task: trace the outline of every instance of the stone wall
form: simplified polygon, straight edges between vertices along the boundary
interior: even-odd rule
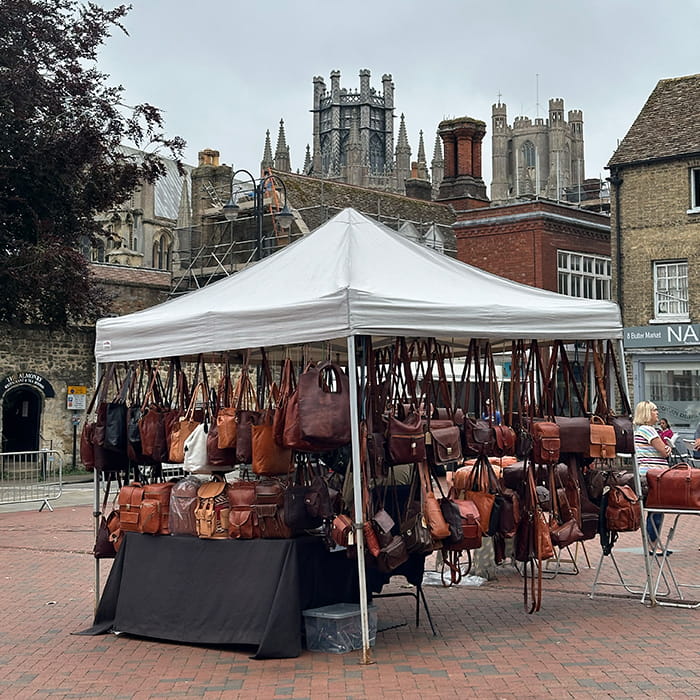
[[[0,380],[21,372],[31,372],[40,375],[50,383],[55,393],[55,397],[42,399],[42,412],[40,426],[40,446],[56,449],[64,453],[64,465],[68,466],[71,462],[73,429],[71,419],[75,415],[84,417],[84,411],[75,411],[67,409],[67,386],[88,386],[88,401],[93,392],[95,375],[94,346],[95,335],[93,328],[75,328],[52,331],[39,327],[27,327],[17,328],[3,326],[0,333]]]

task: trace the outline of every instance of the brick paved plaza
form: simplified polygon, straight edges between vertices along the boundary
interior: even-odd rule
[[[279,660],[251,660],[249,649],[190,646],[112,635],[92,637],[71,634],[91,626],[94,601],[94,561],[90,553],[93,539],[91,505],[63,505],[58,500],[54,512],[30,510],[0,513],[0,695],[9,698],[313,698],[409,700],[428,697],[493,698],[680,698],[700,696],[700,611],[665,607],[647,608],[634,598],[621,596],[622,588],[605,586],[593,601],[589,596],[595,570],[587,568],[582,551],[577,557],[582,572],[545,581],[542,612],[527,616],[522,607],[521,579],[512,566],[499,567],[497,580],[478,587],[424,587],[439,636],[433,636],[423,615],[420,628],[415,628],[412,598],[377,599],[380,629],[406,622],[404,626],[378,633],[371,666],[359,665],[359,653],[338,655],[304,652],[298,658]],[[674,544],[673,562],[678,582],[695,583],[700,575],[700,518],[685,517]],[[629,583],[641,584],[643,567],[640,533],[623,535],[615,548],[618,562]],[[586,545],[594,568],[600,551],[596,540]],[[601,580],[615,583],[614,570],[607,559]],[[400,590],[402,579],[393,579],[392,589]]]

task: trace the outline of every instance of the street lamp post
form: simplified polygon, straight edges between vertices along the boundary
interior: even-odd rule
[[[233,221],[237,219],[241,209],[237,201],[239,192],[235,189],[236,185],[235,177],[242,172],[250,179],[252,185],[253,199],[253,213],[256,220],[256,259],[259,260],[266,256],[263,233],[264,211],[264,198],[265,192],[268,187],[274,188],[277,184],[281,185],[284,196],[284,206],[275,216],[282,230],[288,232],[291,226],[293,215],[288,206],[286,185],[277,175],[271,174],[265,175],[258,180],[246,169],[238,169],[232,175],[232,190],[230,199],[223,207],[223,212],[226,220]]]

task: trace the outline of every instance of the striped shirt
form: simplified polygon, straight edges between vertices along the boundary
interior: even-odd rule
[[[653,439],[659,438],[659,434],[653,425],[641,425],[636,427],[634,434],[635,456],[640,475],[646,474],[649,467],[656,467],[667,468],[669,465],[668,459],[660,455],[651,443]]]

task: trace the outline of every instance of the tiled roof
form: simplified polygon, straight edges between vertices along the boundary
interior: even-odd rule
[[[660,80],[639,114],[607,165],[613,166],[668,157],[681,156],[700,152],[700,74],[675,78]]]
[[[149,286],[169,289],[171,282],[171,274],[169,271],[127,266],[123,265],[92,263],[90,267],[93,275],[101,282],[128,285]]]

